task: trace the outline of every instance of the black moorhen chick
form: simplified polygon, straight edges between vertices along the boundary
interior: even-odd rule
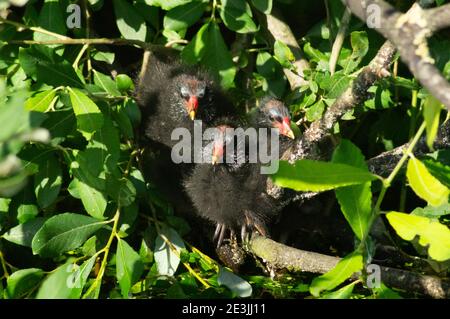
[[[214,237],[217,242],[218,249],[224,239],[227,228],[231,233],[231,238],[235,238],[236,231],[241,231],[242,241],[247,237],[247,228],[258,231],[263,235],[267,236],[266,224],[276,212],[276,202],[265,193],[267,176],[260,173],[260,163],[249,163],[247,154],[240,152],[238,143],[245,143],[245,139],[239,139],[233,132],[229,132],[230,125],[221,125],[216,127],[212,150],[205,147],[206,154],[205,158],[210,158],[212,163],[197,164],[190,176],[184,181],[185,189],[200,216],[204,217],[217,225]],[[228,147],[233,147],[232,161],[225,160]]]
[[[291,140],[296,139],[290,125],[291,118],[288,109],[283,102],[272,97],[265,97],[260,102],[260,106],[253,109],[249,115],[249,121],[252,126],[256,128],[275,128],[279,129],[280,139],[280,155],[291,145]]]
[[[178,59],[162,59],[157,55],[153,55],[136,92],[136,98],[141,109],[143,117],[142,132],[150,141],[161,143],[170,147],[177,142],[170,139],[173,129],[180,127],[188,128],[192,132],[194,119],[202,120],[204,124],[208,124],[217,117],[234,113],[226,97],[207,72],[195,66],[190,66],[183,64]]]
[[[183,187],[181,181],[192,169],[193,164],[176,164],[172,161],[171,148],[178,142],[171,140],[172,131],[176,128],[187,128],[192,134],[194,126],[194,119],[202,120],[204,128],[218,116],[235,112],[232,105],[208,73],[198,67],[184,65],[177,58],[157,53],[150,57],[149,64],[135,92],[136,98],[142,113],[142,121],[140,129],[140,144],[145,151],[142,157],[142,166],[145,179],[155,185],[158,192],[175,206],[179,212],[189,212],[189,199],[183,196]]]

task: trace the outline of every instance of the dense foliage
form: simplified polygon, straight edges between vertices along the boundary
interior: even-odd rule
[[[280,186],[306,192],[334,191],[337,201],[332,213],[345,218],[354,235],[354,251],[336,251],[342,259],[334,269],[321,276],[282,273],[273,279],[257,267],[237,275],[217,261],[211,248],[206,252],[196,242],[190,242],[193,226],[177,214],[150,181],[144,181],[140,166],[136,132],[142,118],[132,94],[146,43],[154,44],[150,49],[166,46],[179,53],[186,63],[203,65],[214,73],[244,114],[259,97],[269,94],[284,100],[289,106],[298,135],[328,109],[376,54],[385,39],[354,17],[350,20],[334,74],[330,72],[331,47],[340,27],[344,8],[340,1],[204,0],[170,0],[2,1],[0,28],[0,298],[42,298],[255,297],[307,297],[344,298],[401,297],[383,284],[369,288],[364,280],[366,265],[371,263],[377,241],[369,234],[379,216],[385,221],[385,232],[399,251],[417,263],[396,265],[421,273],[426,270],[417,266],[427,264],[426,272],[444,277],[448,274],[450,255],[449,207],[450,179],[450,154],[448,149],[433,151],[433,142],[445,115],[442,105],[426,92],[399,61],[395,62],[393,76],[380,80],[370,90],[370,98],[347,113],[333,128],[335,148],[331,161],[301,160],[292,165],[282,161],[273,179]],[[296,73],[295,58],[289,47],[279,39],[272,40],[261,21],[275,8],[285,16],[311,66],[305,73],[306,84],[292,91],[283,70],[288,69]],[[365,160],[412,140],[392,174],[384,178],[369,172]],[[450,40],[446,34],[431,38],[430,45],[437,67],[450,79]],[[424,132],[431,151],[422,157],[415,157],[411,151]],[[399,7],[409,8],[413,1],[395,1]],[[347,281],[353,274],[361,271],[361,279]]]

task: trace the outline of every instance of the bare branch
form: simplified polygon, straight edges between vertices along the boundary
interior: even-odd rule
[[[413,74],[430,93],[438,99],[450,110],[450,85],[434,65],[434,60],[430,55],[427,40],[436,30],[450,25],[448,17],[450,9],[448,5],[439,8],[426,10],[422,9],[416,2],[407,13],[403,14],[399,12],[392,6],[381,0],[368,0],[364,1],[354,0],[342,0],[354,14],[364,21],[369,18],[370,8],[376,7],[380,9],[380,15],[381,21],[375,29],[379,32],[394,44],[398,50],[402,59],[407,65]],[[446,19],[442,21],[436,19]]]
[[[250,250],[258,257],[275,269],[285,269],[294,272],[307,272],[323,274],[333,269],[340,260],[339,258],[302,250],[283,245],[265,237],[257,236],[250,241]],[[424,294],[433,298],[450,298],[450,282],[442,280],[434,276],[422,275],[413,272],[387,267],[381,266],[381,281],[390,287],[405,290],[409,292]]]
[[[273,10],[272,14],[265,15],[259,20],[262,20],[264,26],[273,38],[275,40],[281,41],[289,47],[297,60],[293,63],[297,72],[295,73],[287,69],[283,70],[290,84],[292,91],[299,87],[308,83],[304,78],[304,70],[309,69],[309,62],[304,57],[304,55],[290,27],[281,19],[280,14]]]

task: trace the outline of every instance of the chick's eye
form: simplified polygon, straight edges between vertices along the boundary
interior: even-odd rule
[[[205,94],[205,89],[201,90],[197,93],[198,98],[203,98]]]
[[[188,90],[183,87],[180,89],[180,93],[181,95],[184,99],[188,99],[190,95],[188,91]]]

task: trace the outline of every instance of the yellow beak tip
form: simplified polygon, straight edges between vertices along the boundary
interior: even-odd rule
[[[288,137],[292,139],[295,139],[295,135],[294,135],[293,131],[289,131],[287,134]]]

